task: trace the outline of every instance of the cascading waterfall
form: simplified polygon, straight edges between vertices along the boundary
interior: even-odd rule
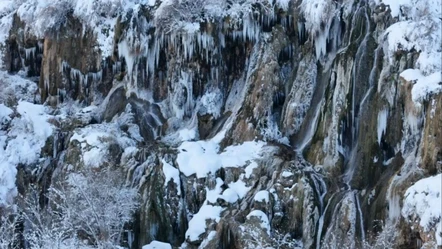
[[[362,8],[358,11],[364,11],[365,23],[365,29],[366,33],[356,53],[355,58],[355,65],[352,69],[352,77],[351,81],[352,87],[352,100],[350,114],[351,133],[350,148],[350,155],[346,164],[347,166],[343,181],[348,186],[353,178],[354,172],[357,166],[355,162],[358,144],[358,140],[357,137],[359,133],[359,115],[364,106],[363,105],[369,94],[371,86],[369,88],[365,93],[363,97],[359,100],[357,91],[361,89],[366,86],[356,85],[357,83],[361,83],[358,78],[358,73],[361,69],[362,65],[367,63],[366,58],[367,52],[367,43],[370,36],[370,21],[366,8]]]
[[[359,223],[360,231],[360,239],[365,241],[365,232],[363,222],[363,215],[360,204],[359,197],[359,191],[352,189],[351,184],[355,171],[358,166],[356,161],[357,157],[358,140],[360,115],[369,97],[372,92],[373,84],[374,79],[370,79],[367,86],[361,84],[365,81],[361,81],[358,77],[361,70],[364,70],[363,65],[367,63],[367,58],[368,50],[367,45],[371,35],[370,26],[370,19],[368,15],[366,7],[362,7],[358,9],[357,13],[364,12],[363,16],[365,23],[365,32],[363,39],[358,48],[355,57],[355,63],[352,69],[351,88],[352,90],[351,97],[350,123],[351,135],[350,144],[349,144],[343,148],[348,148],[349,152],[344,153],[345,169],[343,176],[344,191],[343,198],[339,201],[341,202],[350,198],[353,202],[356,214],[355,214],[359,219],[355,217],[353,226],[355,230],[358,222]],[[357,236],[355,231],[353,236]],[[334,217],[337,213],[333,212]],[[335,221],[336,217],[331,219]],[[358,16],[356,15],[356,21]]]
[[[321,242],[320,244],[321,237],[322,231],[324,223],[324,215],[327,208],[328,207],[324,207],[324,199],[327,193],[327,187],[324,181],[322,176],[318,175],[316,174],[318,173],[312,173],[311,176],[311,180],[313,181],[316,193],[318,197],[319,203],[319,213],[321,214],[317,224],[316,241],[316,249],[320,249]],[[329,202],[327,205],[328,206]]]
[[[352,68],[351,89],[351,109],[349,112],[350,135],[351,137],[343,147],[343,151],[345,164],[345,170],[342,176],[342,182],[345,188],[341,188],[341,193],[337,195],[334,194],[328,201],[327,205],[324,209],[323,199],[319,198],[320,216],[317,227],[316,240],[316,248],[320,249],[322,245],[321,240],[325,217],[329,206],[334,197],[340,198],[335,200],[337,207],[344,205],[343,201],[352,200],[355,214],[354,224],[351,226],[355,229],[353,236],[356,236],[356,226],[360,231],[360,239],[365,241],[365,233],[363,219],[363,215],[359,198],[360,192],[351,188],[351,184],[357,165],[356,161],[357,157],[359,121],[359,117],[370,97],[375,86],[376,75],[376,67],[378,63],[380,51],[380,47],[376,48],[375,53],[374,65],[370,72],[370,76],[366,85],[358,78],[360,71],[364,70],[363,65],[367,63],[368,45],[371,35],[370,16],[369,18],[367,7],[362,5],[357,10],[353,20],[355,25],[359,18],[363,18],[363,27],[365,32],[360,35],[361,42],[357,49],[355,56],[355,63]],[[305,120],[312,120],[308,124],[309,128],[298,144],[297,148],[301,151],[309,144],[317,128],[317,124],[321,111],[322,97],[321,100],[316,102],[312,99],[312,106],[309,111],[315,115],[307,116]],[[335,236],[328,234],[334,229],[330,229],[337,220],[337,216],[339,212],[340,208],[336,208],[332,213],[331,224],[328,225],[326,237]],[[314,93],[323,96],[324,86],[328,83],[319,83],[317,88]],[[330,73],[324,75],[325,81],[329,80]],[[321,194],[316,190],[318,197],[325,197],[325,193]],[[314,183],[314,187],[318,188],[317,183]],[[325,63],[331,66],[333,62]],[[336,39],[341,36],[336,35]],[[337,47],[334,43],[332,47]],[[318,94],[318,90],[322,93]]]
[[[361,241],[365,241],[365,232],[363,220],[363,214],[361,208],[359,197],[359,195],[358,191],[354,191],[356,190],[353,191],[355,196],[357,209],[358,210],[358,214],[361,233]]]

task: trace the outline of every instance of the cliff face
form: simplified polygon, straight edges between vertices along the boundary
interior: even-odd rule
[[[29,182],[35,182],[44,190],[63,175],[89,168],[97,170],[117,166],[127,172],[127,183],[137,188],[142,200],[131,225],[127,245],[131,248],[139,248],[154,241],[162,241],[181,248],[416,248],[433,248],[441,244],[441,196],[434,179],[441,179],[442,149],[441,21],[440,1],[409,1],[405,3],[369,1],[187,1],[171,1],[84,2],[74,1],[59,4],[27,2],[14,4],[0,12],[0,28],[7,30],[8,35],[0,38],[4,71],[0,72],[0,128],[1,156],[10,158],[23,152],[9,149],[18,138],[13,132],[15,123],[26,118],[22,103],[34,102],[33,108],[41,108],[44,121],[50,129],[30,139],[35,139],[33,157],[29,159],[6,160],[0,165],[14,181],[0,179],[0,208],[12,203],[18,192],[26,196]],[[433,195],[418,196],[430,191]]]

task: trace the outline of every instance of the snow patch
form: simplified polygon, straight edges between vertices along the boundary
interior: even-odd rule
[[[230,203],[235,203],[239,198],[238,193],[234,190],[231,188],[227,188],[220,197],[224,199],[226,201]]]
[[[205,233],[207,229],[206,220],[212,220],[219,223],[220,217],[220,213],[222,212],[223,208],[219,206],[212,205],[217,203],[217,199],[222,190],[221,186],[223,185],[223,181],[218,177],[216,180],[216,185],[214,189],[210,190],[206,187],[206,199],[203,204],[199,210],[188,223],[188,229],[185,234],[186,238],[192,241],[196,241],[200,239],[201,235]]]
[[[168,243],[157,241],[156,242],[155,240],[150,243],[146,245],[143,246],[142,249],[172,249],[172,246]]]
[[[258,164],[254,161],[252,161],[245,169],[245,173],[244,177],[248,179],[252,174],[254,169],[258,168]]]
[[[240,167],[245,166],[248,161],[260,158],[260,154],[261,150],[264,145],[264,142],[257,142],[253,141],[245,142],[240,145],[228,146],[223,152],[219,153],[219,143],[216,138],[205,141],[184,142],[178,147],[179,153],[177,159],[180,171],[187,176],[194,174],[199,178],[205,177],[209,174],[214,173],[220,168],[233,167]]]
[[[267,190],[263,190],[258,192],[257,192],[254,197],[254,201],[258,202],[262,202],[269,203],[269,192]]]
[[[181,141],[189,141],[193,140],[197,138],[197,132],[195,128],[191,129],[184,128],[179,131],[179,136]]]
[[[442,44],[442,26],[440,25],[441,11],[441,0],[420,1],[416,0],[401,0],[399,1],[387,0],[383,3],[390,5],[392,16],[399,16],[400,21],[388,27],[384,34],[386,37],[387,42],[384,46],[384,51],[386,51],[386,55],[392,65],[397,53],[409,52],[413,50],[420,54],[413,69],[407,69],[400,76],[407,80],[416,82],[412,90],[412,97],[414,102],[418,104],[425,99],[431,94],[435,94],[441,91],[442,60],[440,60],[442,53],[441,42]]]
[[[52,125],[46,121],[52,116],[46,114],[45,106],[37,105],[23,101],[18,101],[17,112],[20,116],[11,120],[9,116],[13,111],[2,104],[0,106],[0,125],[4,122],[11,122],[8,131],[0,130],[0,206],[10,204],[17,193],[15,182],[17,172],[16,167],[19,164],[29,165],[34,163],[40,158],[41,148],[45,146],[47,138],[52,134],[53,130]]]
[[[114,117],[111,123],[92,124],[86,127],[75,130],[73,135],[70,140],[72,142],[76,140],[80,143],[80,148],[82,151],[81,156],[86,167],[94,167],[96,168],[101,166],[105,163],[115,163],[113,162],[108,162],[109,151],[111,144],[117,144],[123,151],[127,148],[136,146],[138,142],[142,141],[142,137],[139,133],[139,127],[133,123],[134,118],[132,113],[124,112],[121,115]],[[121,129],[122,125],[130,127],[126,132]],[[125,111],[129,111],[127,107]]]
[[[402,216],[410,221],[419,221],[420,226],[426,231],[436,229],[436,235],[437,245],[442,245],[441,228],[442,224],[441,223],[442,215],[441,217],[442,205],[442,173],[437,175],[420,180],[407,189],[404,200],[404,204],[402,210]]]
[[[210,241],[212,241],[216,236],[216,231],[211,231],[203,241],[199,247],[197,248],[199,249],[203,249],[207,248],[208,245]]]
[[[174,167],[168,163],[163,159],[162,161],[163,167],[163,172],[165,176],[165,187],[171,179],[176,184],[177,188],[177,194],[180,195],[181,195],[181,188],[179,174],[179,170]]]
[[[246,217],[249,221],[252,217],[255,217],[259,219],[260,220],[260,224],[261,228],[265,229],[268,234],[270,235],[270,225],[268,217],[265,213],[260,210],[253,210],[253,211],[249,213]]]
[[[5,104],[0,104],[0,129],[1,129],[3,125],[7,122],[11,120],[12,119],[8,116],[14,112],[9,108],[4,105]]]
[[[240,177],[240,178],[238,181],[234,182],[228,184],[229,188],[230,188],[235,192],[236,192],[239,197],[239,198],[243,199],[242,198],[246,197],[245,196],[251,188],[252,187],[247,187],[245,182],[241,180],[244,176],[243,173]]]
[[[219,223],[221,211],[224,209],[221,206],[203,205],[200,209],[197,214],[195,214],[191,220],[189,222],[189,227],[185,234],[186,238],[190,240],[191,241],[197,241],[200,237],[200,236],[206,232],[206,220],[213,220]]]
[[[442,72],[436,72],[427,76],[423,75],[420,70],[416,69],[407,69],[399,75],[407,81],[415,82],[412,89],[412,99],[415,103],[419,103],[423,101],[433,94],[436,94],[442,91]]]
[[[283,171],[281,175],[282,175],[282,177],[286,178],[294,175],[293,174],[293,173],[289,171]]]
[[[441,12],[441,0],[428,0],[424,1],[416,0],[375,0],[376,5],[382,2],[390,7],[390,13],[392,17],[397,17],[401,20],[409,19],[411,18],[415,20],[424,18],[429,17],[440,16]]]

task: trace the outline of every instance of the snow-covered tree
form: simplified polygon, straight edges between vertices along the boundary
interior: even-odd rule
[[[11,216],[7,215],[1,216],[0,214],[0,249],[14,249],[18,248],[17,242],[18,240],[18,235],[16,232],[17,227],[18,223],[18,217],[16,216]]]
[[[42,208],[37,197],[32,194],[26,198],[26,207],[23,213],[25,224],[24,238],[31,248],[115,248],[121,244],[125,225],[131,221],[133,214],[138,206],[138,195],[136,189],[124,185],[124,178],[121,172],[117,170],[107,170],[96,172],[90,170],[79,173],[69,173],[65,180],[51,187],[47,196],[48,204]]]

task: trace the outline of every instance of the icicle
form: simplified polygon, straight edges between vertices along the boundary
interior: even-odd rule
[[[305,23],[303,22],[299,22],[298,20],[297,24],[298,28],[298,38],[300,42],[303,42],[305,40],[306,36]]]
[[[36,50],[37,48],[35,47],[31,47],[33,48],[25,48],[25,60],[27,60],[31,59],[31,55],[34,59],[36,54]]]
[[[82,79],[83,77],[83,84],[85,85],[83,85],[86,89],[87,92],[87,88],[89,79],[88,75],[86,75],[81,77]]]
[[[382,135],[385,134],[387,126],[388,110],[389,109],[384,109],[378,113],[377,126],[377,134],[378,144],[380,145],[381,143]]]
[[[127,70],[127,74],[130,78],[133,72],[133,68],[135,63],[136,55],[133,54],[130,49],[127,41],[126,39],[124,40],[118,44],[118,51],[119,57],[121,57],[125,59]]]
[[[326,54],[326,48],[328,36],[328,31],[323,31],[325,32],[320,32],[315,38],[315,46],[316,58],[319,59],[320,59],[320,57]]]
[[[288,18],[288,28],[291,29],[293,28],[293,17],[289,15],[287,18]]]
[[[221,32],[219,32],[218,35],[218,37],[220,44],[219,44],[221,48],[225,48],[226,44],[225,43],[225,35]]]
[[[286,29],[288,28],[288,20],[287,22],[288,18],[289,17],[283,17],[281,21],[281,25]]]
[[[60,94],[61,92],[60,88],[57,88],[57,97],[56,99],[57,103],[57,107],[60,103]],[[57,157],[56,156],[56,152],[55,152],[54,153],[53,158]],[[54,147],[56,143],[54,141]],[[55,150],[54,148],[54,152]]]
[[[121,63],[122,62],[118,61],[116,63],[112,65],[112,70],[114,75],[115,74],[121,72]]]
[[[49,90],[49,80],[48,79],[44,79],[44,85],[46,90]]]
[[[43,52],[43,46],[44,46],[43,42],[39,41],[37,44],[39,51],[39,52]]]

